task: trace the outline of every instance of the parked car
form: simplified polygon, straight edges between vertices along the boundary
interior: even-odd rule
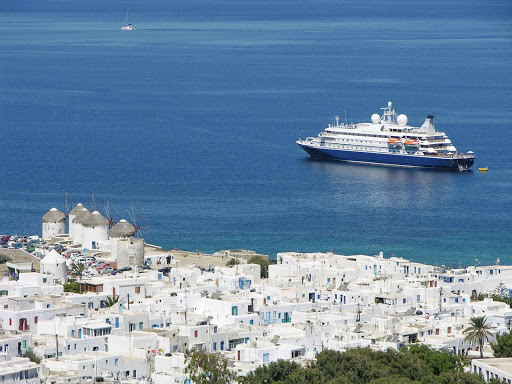
[[[158,272],[169,273],[171,271],[171,267],[165,267],[158,269]]]
[[[105,275],[107,275],[111,274],[115,271],[113,267],[108,266],[104,268],[103,269],[103,274]]]
[[[107,267],[112,267],[115,271],[117,268],[117,263],[115,262],[101,262],[103,261],[99,262],[98,261],[98,265],[95,267],[99,270],[101,270]],[[104,263],[102,264],[99,263]]]
[[[96,261],[98,262],[93,262],[91,265],[91,266],[96,268],[99,269],[105,266],[105,262],[103,261]]]
[[[79,263],[81,263],[92,264],[95,260],[95,258],[91,256],[83,256],[78,258],[75,260]]]
[[[126,267],[124,267],[117,270],[117,272],[133,271],[132,270],[132,268],[128,266]]]

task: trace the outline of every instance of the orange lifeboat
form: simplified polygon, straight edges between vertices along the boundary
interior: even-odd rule
[[[419,144],[418,140],[411,140],[409,139],[405,141],[405,145],[410,146],[418,146]]]
[[[389,138],[388,141],[389,144],[394,145],[400,145],[402,144],[402,140],[398,138]]]

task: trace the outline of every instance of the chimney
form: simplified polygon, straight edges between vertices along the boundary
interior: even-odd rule
[[[431,133],[430,134],[435,132],[435,130],[433,122],[434,117],[433,115],[429,115],[426,119],[422,126],[421,125],[421,130],[427,133]]]

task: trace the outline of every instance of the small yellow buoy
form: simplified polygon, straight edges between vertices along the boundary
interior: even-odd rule
[[[488,167],[484,167],[486,168],[479,168],[477,169],[481,172],[487,172],[488,171]]]

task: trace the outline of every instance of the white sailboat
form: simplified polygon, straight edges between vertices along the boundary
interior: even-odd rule
[[[128,23],[128,11],[127,9],[125,21],[125,26],[122,27],[121,30],[128,31],[133,31],[135,28],[131,25],[133,24]]]

